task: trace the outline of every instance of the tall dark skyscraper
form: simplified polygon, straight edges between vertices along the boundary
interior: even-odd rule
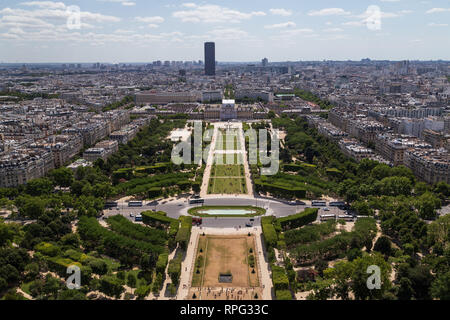
[[[210,76],[214,76],[215,74],[215,43],[213,42],[206,42],[205,45],[205,75]]]

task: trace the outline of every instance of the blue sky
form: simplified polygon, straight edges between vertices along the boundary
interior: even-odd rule
[[[0,62],[148,62],[156,60],[203,60],[203,41],[216,41],[216,58],[220,61],[258,61],[265,57],[272,61],[325,60],[359,60],[363,58],[400,60],[405,59],[439,59],[450,60],[450,0],[370,0],[315,1],[297,0],[260,1],[250,0],[204,1],[111,0],[32,1],[0,0]],[[81,27],[75,30],[68,22],[78,22],[71,6],[79,6]],[[376,17],[380,18],[380,24],[370,24]]]

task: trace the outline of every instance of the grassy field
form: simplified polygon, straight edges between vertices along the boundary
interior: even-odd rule
[[[229,154],[226,154],[216,153],[214,159],[215,166],[216,165],[242,165],[243,163],[243,158],[242,154],[233,153]]]
[[[219,132],[215,148],[217,150],[239,150],[241,146],[240,147],[240,142],[238,138],[238,134],[237,130],[231,130],[227,132],[227,131],[223,130],[219,130]]]
[[[255,250],[255,241],[254,236],[202,236],[199,239],[194,271],[192,279],[192,287],[212,287],[235,288],[249,288],[259,286],[257,258],[254,256]],[[219,283],[219,273],[231,273],[233,277],[232,283]],[[250,256],[253,256],[255,263],[252,268],[249,262]]]
[[[244,172],[244,170],[243,166],[233,165],[215,165],[212,169],[212,175],[215,177],[239,177],[243,176]]]
[[[245,179],[241,178],[211,178],[209,182],[208,194],[245,194],[246,190]]]

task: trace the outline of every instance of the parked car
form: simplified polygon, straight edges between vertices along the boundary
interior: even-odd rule
[[[330,211],[330,209],[326,207],[322,209],[324,210],[322,211]]]

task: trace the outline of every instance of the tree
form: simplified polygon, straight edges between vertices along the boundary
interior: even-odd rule
[[[381,299],[385,293],[390,289],[391,283],[389,278],[391,270],[391,266],[384,259],[379,253],[373,253],[370,255],[367,254],[360,258],[355,259],[352,263],[353,265],[353,271],[351,275],[351,288],[357,300],[374,299]],[[367,273],[368,267],[373,265],[378,266],[381,272],[381,288],[379,289],[370,290],[367,285],[367,280],[370,275]]]
[[[434,192],[440,195],[440,198],[446,198],[450,196],[450,185],[444,182],[441,182],[437,183],[434,189]]]
[[[268,112],[268,118],[271,119],[275,118],[276,116],[275,112],[271,110]]]
[[[36,219],[43,215],[45,211],[45,205],[44,201],[39,198],[33,197],[35,198],[27,198],[25,202],[19,206],[19,212],[22,216],[33,219]]]
[[[382,179],[380,183],[382,195],[388,195],[394,196],[403,195],[407,196],[411,194],[412,187],[411,180],[405,177],[401,177],[393,176],[394,177],[389,177]]]
[[[450,300],[450,271],[437,277],[433,282],[431,288],[431,293],[432,297],[437,299],[444,300]]]
[[[436,217],[436,210],[441,208],[441,200],[433,194],[430,192],[426,192],[423,194],[417,199],[416,204],[416,208],[418,209],[420,217],[423,219],[432,219]]]
[[[62,187],[69,187],[72,185],[74,177],[73,172],[70,168],[62,167],[51,171],[49,175],[51,180],[53,181],[55,185]]]
[[[385,236],[381,236],[376,242],[374,246],[373,250],[377,251],[385,255],[390,255],[392,250],[391,245],[391,241]]]
[[[411,299],[414,295],[414,290],[412,286],[412,282],[406,277],[402,277],[399,282],[399,286],[397,294],[398,299],[401,300],[411,300]]]
[[[64,289],[66,290],[62,290],[58,293],[57,300],[66,300],[64,301],[71,300],[87,300],[86,295],[82,292],[79,290],[74,290]]]
[[[34,179],[29,181],[26,186],[26,191],[29,195],[34,196],[46,195],[50,193],[53,189],[53,185],[51,180],[47,178],[37,178],[39,179]]]
[[[2,222],[0,222],[0,247],[5,245],[11,241],[12,241],[14,237],[14,233],[12,228],[11,228],[6,224]]]
[[[348,261],[352,261],[356,259],[357,258],[362,256],[362,252],[361,250],[357,248],[352,248],[354,249],[349,250],[348,254],[347,252],[347,257]]]
[[[433,280],[433,276],[432,276],[428,267],[424,265],[419,265],[415,267],[408,269],[408,277],[411,281],[414,292],[415,292],[414,297],[419,300],[423,300],[430,299],[430,288]]]
[[[328,279],[332,279],[333,281],[332,291],[334,295],[343,300],[348,300],[349,298],[350,284],[350,280],[354,272],[354,265],[352,262],[340,261],[335,264],[334,268],[331,268],[324,271],[324,277]]]
[[[320,259],[314,264],[314,269],[318,272],[319,276],[323,277],[323,273],[328,267],[328,262],[324,260]]]
[[[129,273],[127,277],[127,285],[132,288],[136,288],[137,280],[136,276],[134,275],[136,274],[130,273]]]
[[[103,276],[100,280],[100,291],[104,293],[109,296],[119,298],[122,293],[125,289],[124,289],[122,280],[116,277],[106,275],[108,276]]]

